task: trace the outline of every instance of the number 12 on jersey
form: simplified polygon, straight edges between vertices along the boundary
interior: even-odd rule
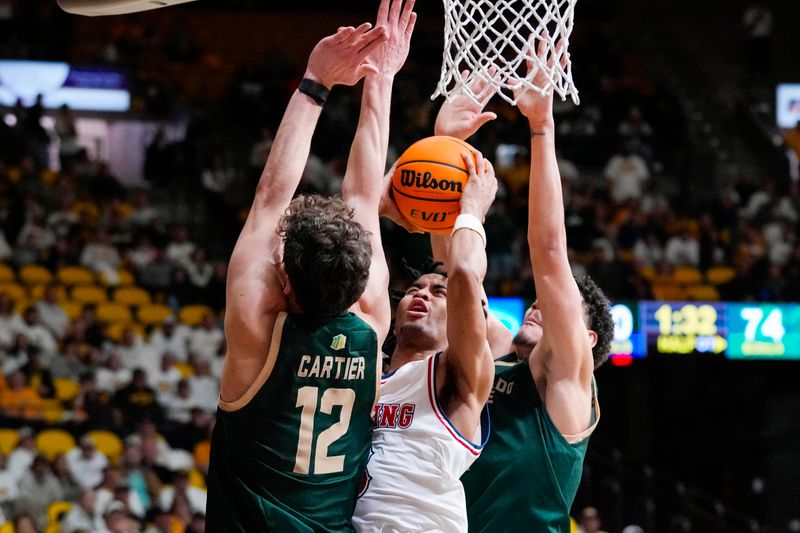
[[[296,408],[302,408],[295,464],[293,472],[299,474],[311,474],[316,475],[338,473],[344,470],[345,455],[329,456],[328,451],[330,445],[343,436],[349,428],[352,411],[355,400],[355,390],[343,388],[331,388],[324,390],[320,401],[318,387],[306,386],[298,389]],[[314,446],[314,425],[317,411],[331,416],[334,406],[341,406],[339,420],[316,436],[316,446]],[[315,448],[313,471],[310,471],[312,448]]]

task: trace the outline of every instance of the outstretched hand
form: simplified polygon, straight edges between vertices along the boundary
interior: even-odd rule
[[[311,52],[304,77],[316,81],[329,89],[336,85],[353,85],[370,72],[377,72],[377,68],[366,61],[366,57],[387,40],[387,31],[385,27],[380,26],[373,29],[371,23],[365,23],[356,28],[350,27],[340,28],[337,33],[321,40]]]
[[[382,0],[377,17],[376,28],[384,27],[388,38],[371,51],[366,60],[367,64],[375,69],[375,73],[393,76],[401,69],[407,58],[409,51],[411,37],[416,23],[417,15],[413,10],[416,0],[406,0],[403,7],[403,0]]]
[[[517,100],[517,106],[520,110],[529,120],[538,122],[552,119],[553,95],[550,90],[545,97],[536,91],[520,85],[514,91],[514,95]],[[563,39],[559,40],[553,53],[548,56],[547,45],[550,34],[546,31],[538,36],[538,46],[536,50],[536,54],[541,64],[545,64],[548,70],[552,70],[554,66],[556,57],[560,57],[560,63],[562,68],[566,69],[569,56],[564,51],[566,44]],[[538,68],[530,57],[534,52],[536,36],[531,35],[526,48],[528,71],[528,76],[536,69],[532,82],[536,87],[541,87],[547,84],[547,72],[542,68]]]
[[[496,114],[492,112],[482,112],[494,93],[494,88],[482,78],[476,78],[469,85],[469,89],[478,96],[479,104],[463,93],[456,95],[449,101],[444,102],[437,116],[435,127],[435,134],[449,136],[464,140],[474,134],[482,126],[486,123],[497,118]],[[496,68],[492,66],[489,70],[489,76],[496,76]],[[461,73],[462,80],[466,80],[470,72],[466,70]]]
[[[473,149],[472,153],[462,151],[462,157],[466,165],[469,176],[461,198],[461,213],[475,215],[479,220],[484,221],[485,216],[494,200],[498,189],[498,185],[493,166],[479,151]]]

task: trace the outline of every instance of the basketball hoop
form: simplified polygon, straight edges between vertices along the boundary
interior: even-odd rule
[[[494,88],[494,92],[513,105],[516,101],[513,89],[521,85],[545,95],[555,91],[564,101],[569,95],[575,104],[579,103],[578,92],[572,80],[571,66],[568,57],[562,67],[561,55],[567,54],[568,40],[573,28],[575,0],[445,0],[445,37],[442,70],[437,89],[431,99],[443,94],[448,100],[458,94],[465,94],[477,103],[485,103],[485,95],[476,95],[469,87],[474,80],[479,78]],[[546,42],[547,52],[544,63],[528,43],[531,36]],[[532,80],[539,71],[544,71],[546,80],[542,86],[535,85]],[[556,56],[549,67],[545,61],[552,56]],[[565,46],[559,51],[556,45],[562,40]],[[531,72],[527,72],[527,61],[533,64]],[[468,71],[469,75],[462,80],[461,71]],[[493,65],[498,71],[489,71]]]
[[[58,0],[58,3],[63,10],[70,13],[87,16],[98,16],[115,15],[139,12],[154,9],[190,2],[195,0]]]

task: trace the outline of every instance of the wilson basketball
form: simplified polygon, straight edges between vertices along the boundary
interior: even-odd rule
[[[399,210],[408,221],[420,230],[435,233],[447,233],[451,230],[460,211],[460,199],[469,174],[461,154],[465,151],[469,153],[472,148],[468,143],[455,138],[444,136],[434,136],[420,140],[409,147],[397,161],[392,183],[394,198]]]

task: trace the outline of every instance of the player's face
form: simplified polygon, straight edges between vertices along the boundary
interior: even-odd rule
[[[538,309],[537,302],[535,302],[527,311],[524,316],[522,325],[514,338],[513,343],[520,345],[533,347],[540,341],[542,334],[542,318],[540,310]]]
[[[407,290],[405,294],[398,304],[396,315],[396,331],[399,341],[403,342],[407,341],[415,343],[424,340],[426,344],[431,344],[437,347],[446,343],[447,297],[447,278],[439,274],[426,274],[417,279]]]

